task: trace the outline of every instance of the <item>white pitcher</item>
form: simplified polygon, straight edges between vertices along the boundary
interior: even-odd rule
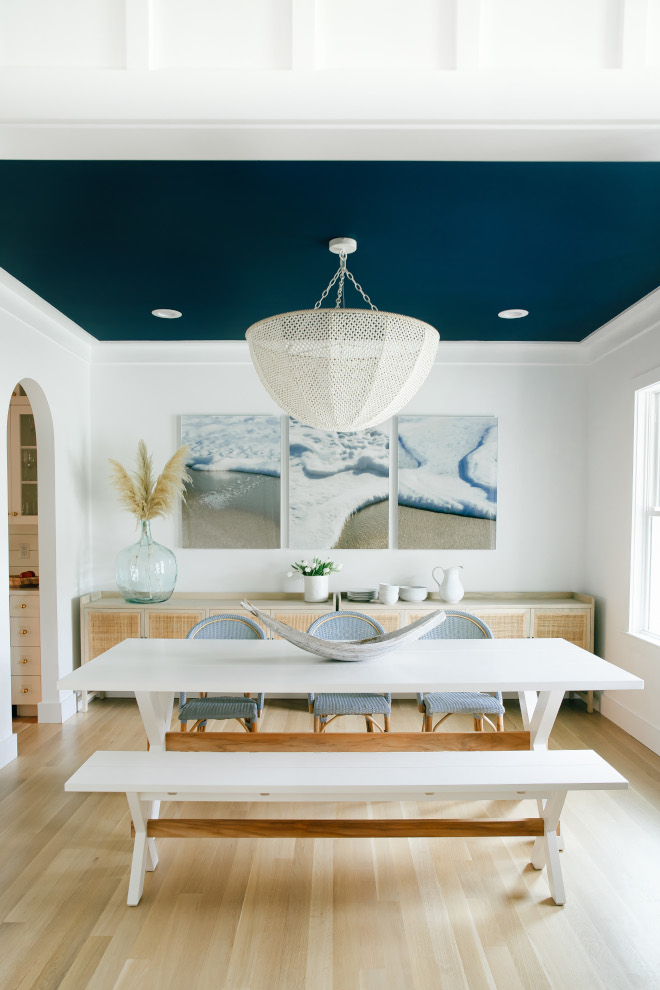
[[[463,597],[464,593],[464,589],[458,572],[462,569],[462,565],[457,565],[444,569],[439,566],[435,567],[432,572],[432,576],[438,585],[439,591],[440,599],[448,603],[458,603]],[[436,571],[440,571],[440,580],[436,576]]]

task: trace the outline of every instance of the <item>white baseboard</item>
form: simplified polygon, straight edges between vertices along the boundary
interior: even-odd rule
[[[40,702],[38,705],[38,719],[39,723],[62,723],[77,713],[75,694],[71,693],[56,702]]]
[[[610,720],[623,729],[655,753],[660,755],[660,728],[630,710],[604,693],[601,699],[601,713]]]
[[[3,767],[12,761],[17,758],[17,735],[13,732],[11,735],[1,740],[0,741],[0,767]]]

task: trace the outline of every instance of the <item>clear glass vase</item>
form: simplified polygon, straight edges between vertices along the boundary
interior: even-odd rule
[[[169,599],[173,592],[177,576],[177,565],[175,556],[172,551],[152,539],[149,521],[141,521],[140,537],[136,543],[120,552],[116,560],[116,582],[121,595],[129,603],[152,603],[163,602]]]

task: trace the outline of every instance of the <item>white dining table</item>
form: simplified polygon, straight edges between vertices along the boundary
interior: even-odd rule
[[[518,693],[524,728],[530,732],[533,749],[545,749],[565,691],[641,690],[644,685],[640,678],[562,639],[421,640],[378,658],[354,662],[331,661],[308,653],[282,640],[191,640],[143,638],[125,640],[59,680],[58,689],[87,692],[134,691],[151,750],[164,750],[166,732],[170,730],[175,696],[179,692],[240,695],[246,692],[285,695],[306,693],[341,692],[409,694],[421,691],[498,691]]]

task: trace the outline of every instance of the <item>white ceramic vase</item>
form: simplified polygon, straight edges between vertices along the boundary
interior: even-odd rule
[[[317,576],[304,576],[304,601],[309,602],[323,602],[327,601],[329,594],[329,580],[328,575],[319,575]]]

